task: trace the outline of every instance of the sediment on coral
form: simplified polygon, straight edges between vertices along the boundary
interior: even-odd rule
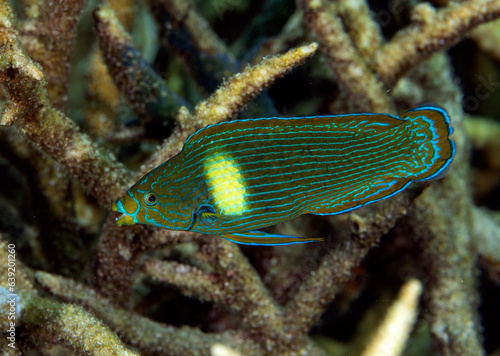
[[[364,1],[284,0],[213,2],[169,0],[123,1],[110,0],[89,6],[83,1],[51,2],[25,1],[0,1],[0,83],[2,87],[0,129],[0,285],[0,325],[10,327],[9,315],[15,316],[15,349],[3,338],[0,345],[2,354],[169,355],[365,355],[386,354],[471,355],[495,354],[500,348],[496,338],[500,325],[495,319],[500,280],[499,127],[497,113],[484,103],[497,98],[498,62],[500,2],[494,0],[436,1],[430,3],[403,1],[400,7]],[[325,242],[279,247],[243,247],[215,236],[182,231],[169,231],[142,225],[117,227],[110,205],[143,175],[180,152],[188,136],[210,124],[252,117],[382,112],[396,114],[432,101],[450,112],[457,152],[452,166],[440,179],[418,183],[390,198],[339,216],[305,216],[270,228],[289,235],[326,237]],[[470,65],[460,51],[474,57],[477,82],[463,78],[464,98],[455,73]],[[81,102],[68,100],[76,86],[85,88]],[[75,82],[72,74],[84,71],[85,83]],[[12,291],[14,307],[5,302]],[[77,46],[87,41],[85,52]]]

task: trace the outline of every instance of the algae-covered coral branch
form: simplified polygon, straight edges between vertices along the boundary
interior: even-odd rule
[[[14,314],[1,311],[0,320],[4,329],[15,328],[16,323],[24,326],[25,332],[32,333],[40,343],[37,347],[42,350],[43,343],[54,344],[62,344],[69,347],[79,354],[96,355],[115,355],[132,356],[137,354],[124,346],[115,333],[111,331],[99,320],[84,310],[82,307],[70,304],[66,304],[40,296],[32,284],[31,275],[21,263],[12,258],[12,253],[16,246],[7,242],[4,236],[0,233],[0,263],[5,266],[9,265],[16,265],[8,270],[3,268],[0,272],[2,280],[0,289],[2,294],[2,304],[15,299],[16,307],[15,318],[11,318]],[[14,337],[10,341],[10,349],[18,349],[15,345],[17,340],[21,345],[25,342]],[[9,294],[5,295],[8,289]],[[15,331],[12,335],[16,335]],[[4,350],[0,350],[5,354]]]
[[[79,1],[57,2],[49,2],[40,6],[37,16],[30,17],[29,21],[25,21],[21,29],[22,39],[23,44],[26,50],[31,54],[31,58],[36,61],[43,67],[47,84],[47,94],[48,98],[55,108],[64,111],[66,107],[68,86],[70,70],[70,61],[73,48],[74,40],[76,33],[75,29],[81,13],[85,4],[84,0]]]
[[[413,23],[405,29],[398,32],[394,38],[383,46],[376,54],[373,66],[378,72],[383,81],[387,83],[395,83],[406,70],[425,59],[438,50],[446,48],[457,41],[468,31],[478,24],[497,18],[500,14],[500,4],[494,0],[473,0],[457,3],[451,2],[447,8],[438,10],[433,9],[430,5],[424,3],[414,8]]]
[[[42,272],[37,272],[35,277],[40,284],[54,294],[70,302],[84,305],[114,330],[118,332],[123,339],[149,353],[161,350],[172,354],[187,355],[208,354],[209,347],[217,342],[229,345],[236,349],[247,351],[251,350],[251,342],[244,341],[244,335],[230,332],[219,334],[206,334],[195,328],[178,328],[158,323],[132,312],[116,308],[107,300],[87,287],[68,279]]]
[[[111,331],[102,322],[85,311],[82,307],[70,304],[59,303],[55,301],[38,297],[31,297],[26,307],[28,315],[24,318],[27,324],[37,336],[40,341],[56,344],[61,342],[67,344],[78,353],[92,355],[114,355],[133,356],[139,354],[125,347],[116,334]]]
[[[112,153],[98,147],[86,134],[82,133],[78,126],[61,112],[54,108],[48,100],[46,91],[43,71],[24,53],[18,41],[18,33],[16,29],[16,22],[8,5],[5,1],[0,6],[0,19],[2,26],[0,30],[0,81],[4,83],[8,101],[3,108],[1,125],[15,125],[18,130],[31,140],[41,149],[49,154],[66,168],[69,173],[103,204],[108,204],[120,194],[121,185],[127,183],[128,174],[121,164],[117,162]]]
[[[370,9],[365,1],[361,0],[340,0],[333,4],[336,8],[336,10],[352,41],[362,58],[369,60],[380,47],[384,41],[380,27],[370,13]]]
[[[393,112],[391,99],[386,93],[382,84],[371,71],[366,63],[355,48],[351,40],[344,30],[340,19],[329,12],[325,2],[318,0],[302,0],[297,2],[304,13],[304,19],[321,41],[323,50],[328,60],[329,65],[346,94],[348,99],[349,105],[353,110],[360,111]]]

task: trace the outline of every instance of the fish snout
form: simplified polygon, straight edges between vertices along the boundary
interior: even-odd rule
[[[121,213],[122,214],[115,218],[115,223],[116,221],[117,226],[129,225],[133,225],[136,223],[133,218],[126,210],[120,200],[117,201],[112,203],[111,207],[113,211]]]

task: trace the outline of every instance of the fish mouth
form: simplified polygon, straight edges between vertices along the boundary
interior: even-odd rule
[[[118,206],[116,201],[111,204],[111,207],[113,211],[121,213],[119,216],[115,218],[115,222],[117,226],[130,225],[134,225],[135,223],[132,216],[124,212],[123,211],[123,207],[121,210]]]
[[[115,222],[117,226],[128,225],[134,225],[135,223],[132,217],[132,216],[123,213],[115,219]]]

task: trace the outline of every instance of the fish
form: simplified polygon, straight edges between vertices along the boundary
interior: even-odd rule
[[[398,116],[374,113],[251,119],[223,122],[200,129],[187,139],[180,153],[146,174],[117,201],[112,204],[112,210],[121,213],[116,219],[116,225],[146,224],[172,230],[183,230],[217,235],[237,243],[251,245],[279,245],[322,241],[317,237],[300,237],[266,233],[259,229],[292,219],[304,214],[329,215],[341,214],[393,196],[407,187],[411,182],[441,178],[450,165],[455,155],[455,143],[450,137],[453,131],[449,114],[442,107],[427,105],[408,110]]]

